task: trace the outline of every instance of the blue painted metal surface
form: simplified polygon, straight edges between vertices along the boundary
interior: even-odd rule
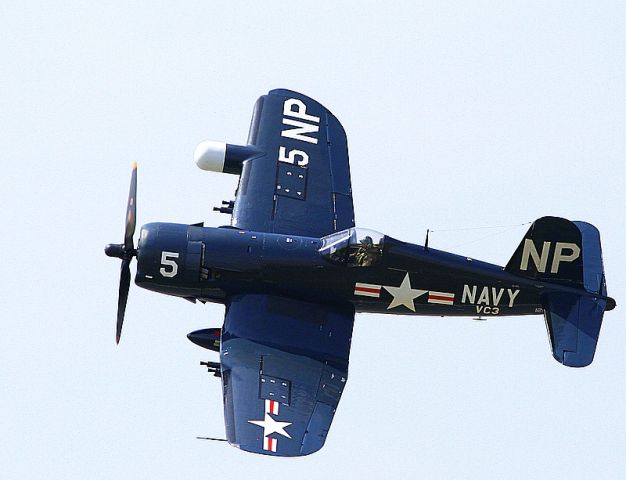
[[[606,300],[597,298],[560,293],[551,293],[545,296],[546,319],[554,358],[562,364],[572,367],[582,367],[590,365],[595,353],[603,316],[606,306]]]
[[[299,93],[277,88],[260,98],[255,105],[248,142],[264,154],[244,162],[233,213],[232,225],[247,230],[319,237],[354,226],[354,217],[346,134],[340,123],[329,111],[316,101]]]
[[[284,456],[297,456],[313,453],[323,446],[348,375],[348,361],[354,316],[354,310],[350,305],[328,306],[270,295],[245,295],[229,298],[222,334],[221,360],[224,395],[224,404],[227,439],[232,444],[250,452]],[[284,430],[274,431],[268,426],[274,422],[283,422]]]
[[[583,367],[589,365],[593,360],[601,327],[603,314],[607,307],[607,300],[603,298],[597,298],[573,294],[549,293],[544,296],[547,325],[554,357],[565,365],[573,367]],[[587,292],[596,293],[605,297],[607,295],[599,232],[594,226],[584,222],[570,222],[578,229],[581,247],[580,260],[580,278],[577,278],[577,283],[582,285]]]

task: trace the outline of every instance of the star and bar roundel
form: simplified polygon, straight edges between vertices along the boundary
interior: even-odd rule
[[[397,307],[404,306],[415,313],[415,300],[424,298],[426,303],[444,305],[453,305],[455,293],[416,289],[412,288],[409,273],[407,272],[399,286],[370,284],[357,282],[354,287],[354,295],[376,298],[380,298],[382,289],[392,295],[392,299],[387,308],[389,310]]]
[[[265,412],[263,420],[248,420],[248,423],[256,425],[263,428],[263,449],[267,451],[277,452],[278,438],[270,436],[274,433],[285,437],[291,439],[290,434],[284,429],[293,424],[289,422],[283,422],[275,420],[272,415],[277,416],[279,413],[279,409],[280,405],[278,401],[265,399]]]

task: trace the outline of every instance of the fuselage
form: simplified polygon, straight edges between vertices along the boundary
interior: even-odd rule
[[[239,294],[262,293],[287,296],[320,303],[351,303],[357,312],[423,315],[457,315],[466,316],[539,314],[543,312],[540,295],[541,289],[535,287],[527,280],[506,272],[499,266],[401,241],[363,229],[351,229],[322,238],[244,231],[228,227],[213,228],[166,223],[152,223],[143,226],[138,247],[137,285],[147,289],[192,300],[226,303],[228,298]]]

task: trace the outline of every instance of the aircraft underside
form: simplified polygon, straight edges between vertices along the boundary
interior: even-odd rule
[[[223,326],[192,332],[188,339],[220,355],[220,361],[202,363],[222,381],[226,441],[249,452],[281,456],[304,456],[323,447],[347,380],[354,312],[484,318],[492,316],[544,314],[553,356],[559,362],[570,367],[584,367],[593,361],[604,312],[616,306],[607,294],[598,229],[587,223],[546,216],[533,223],[505,267],[397,240],[377,232],[355,227],[355,221],[346,134],[338,119],[320,103],[297,92],[279,89],[260,97],[254,108],[247,146],[205,141],[195,151],[196,164],[202,169],[240,176],[234,200],[225,200],[215,210],[230,215],[230,225],[218,228],[168,223],[153,223],[142,226],[139,242],[135,249],[137,168],[133,167],[123,243],[107,245],[105,254],[122,260],[115,340],[120,340],[131,275],[130,262],[137,257],[136,284],[149,290],[194,301],[215,302],[226,305]]]

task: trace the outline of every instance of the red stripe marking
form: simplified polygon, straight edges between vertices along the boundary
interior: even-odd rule
[[[429,299],[437,300],[452,301],[453,301],[453,296],[442,296],[430,295],[429,293]]]
[[[375,288],[363,287],[357,286],[359,287],[355,287],[355,292],[357,291],[371,293],[380,293],[380,286],[379,288]]]
[[[272,451],[274,450],[273,445],[274,439],[270,437],[267,438],[268,442],[268,450]]]

